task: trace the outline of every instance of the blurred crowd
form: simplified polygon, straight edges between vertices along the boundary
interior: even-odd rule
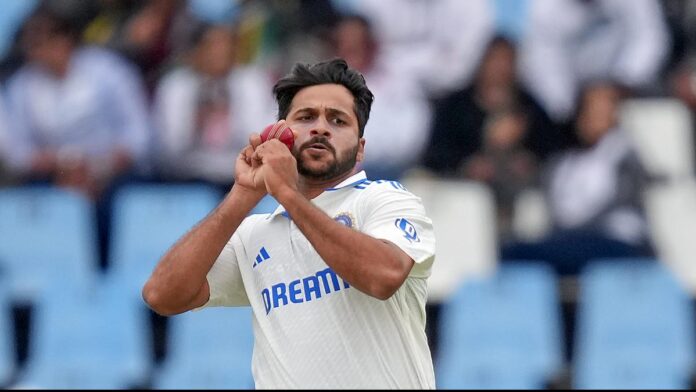
[[[398,179],[416,170],[429,175],[477,181],[491,186],[497,206],[502,258],[553,259],[561,273],[574,273],[592,256],[649,255],[653,253],[640,195],[647,183],[660,180],[660,173],[647,172],[619,121],[618,110],[624,99],[649,96],[676,97],[696,111],[696,3],[686,0],[95,0],[4,0],[0,17],[0,182],[1,186],[47,184],[75,189],[90,197],[98,207],[101,242],[106,244],[110,198],[116,188],[131,182],[204,182],[228,190],[233,180],[234,159],[250,135],[277,119],[271,89],[273,82],[298,62],[308,63],[339,56],[363,73],[376,98],[366,132],[366,159],[362,164],[370,178]],[[544,193],[553,228],[548,236],[531,243],[516,237],[511,225],[516,197],[531,187]]]

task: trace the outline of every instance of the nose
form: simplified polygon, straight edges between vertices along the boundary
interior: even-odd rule
[[[329,125],[327,121],[323,118],[320,118],[316,123],[314,127],[312,128],[310,132],[310,136],[314,137],[315,136],[323,136],[327,138],[330,138],[331,134]]]

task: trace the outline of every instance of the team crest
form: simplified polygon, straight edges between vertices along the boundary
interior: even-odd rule
[[[354,228],[355,220],[351,214],[347,212],[342,212],[335,216],[333,219],[339,223],[343,224],[345,226],[350,228]]]

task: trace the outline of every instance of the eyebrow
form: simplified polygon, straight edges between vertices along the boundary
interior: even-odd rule
[[[329,114],[336,115],[340,115],[350,117],[350,114],[341,109],[328,107],[326,110]],[[316,108],[310,107],[305,107],[295,111],[293,114],[304,113],[315,113],[318,111]]]
[[[342,110],[334,108],[327,108],[327,112],[331,114],[338,115],[340,115],[350,117],[350,114]]]

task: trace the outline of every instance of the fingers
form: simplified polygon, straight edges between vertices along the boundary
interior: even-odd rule
[[[251,165],[252,161],[252,158],[254,151],[251,145],[247,145],[240,153],[240,159],[244,160],[244,161],[247,165]]]
[[[285,145],[281,141],[277,139],[271,139],[254,149],[252,159],[254,161],[260,163],[263,161],[263,158],[269,155],[282,154],[289,153],[289,151]]]
[[[256,133],[252,133],[249,137],[249,143],[252,150],[256,150],[262,143],[262,141],[260,135]]]

